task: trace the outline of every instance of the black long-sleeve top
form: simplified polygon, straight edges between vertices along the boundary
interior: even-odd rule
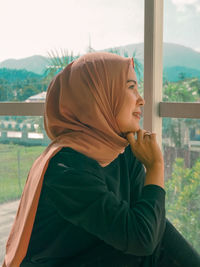
[[[117,158],[106,167],[102,167],[93,159],[68,147],[62,148],[50,161],[45,176],[32,233],[26,257],[20,267],[33,266],[39,267],[42,266],[54,267],[59,266],[87,266],[87,263],[96,261],[102,259],[113,262],[117,260],[118,264],[121,258],[125,259],[139,257],[146,260],[146,266],[150,266],[151,256],[155,251],[157,246],[161,240],[166,227],[165,210],[165,191],[162,187],[152,184],[144,186],[145,176],[145,171],[143,165],[133,154],[129,145],[123,154],[119,154]]]

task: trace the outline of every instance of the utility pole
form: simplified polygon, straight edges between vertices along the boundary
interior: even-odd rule
[[[91,36],[89,32],[89,39],[88,52],[90,53],[95,51],[96,50],[92,48],[91,43]]]

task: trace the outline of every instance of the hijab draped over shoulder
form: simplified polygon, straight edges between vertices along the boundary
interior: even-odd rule
[[[45,104],[44,119],[44,125],[47,134],[52,141],[40,156],[36,159],[31,168],[23,191],[18,210],[6,246],[6,253],[3,267],[19,267],[23,259],[26,255],[36,213],[40,195],[44,176],[50,160],[62,147],[69,147],[97,161],[103,167],[110,163],[121,153],[123,153],[125,148],[128,144],[127,140],[120,131],[116,121],[116,117],[119,112],[124,100],[129,65],[134,63],[132,58],[124,58],[118,55],[104,52],[96,52],[87,54],[82,56],[65,67],[61,72],[57,74],[48,87]]]

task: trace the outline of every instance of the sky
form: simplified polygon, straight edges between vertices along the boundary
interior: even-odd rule
[[[90,39],[92,48],[98,50],[118,46],[136,43],[140,43],[144,41],[144,0],[60,0],[0,0],[0,62],[10,58],[18,59],[36,55],[40,55],[47,56],[50,51],[68,50],[69,53],[74,52],[74,54],[83,53],[87,52]],[[164,31],[163,38],[164,42],[180,44],[194,49],[200,52],[200,0],[164,0]]]

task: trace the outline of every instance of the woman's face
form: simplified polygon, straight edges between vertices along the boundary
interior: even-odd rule
[[[144,100],[140,95],[138,91],[138,87],[136,75],[135,71],[132,65],[130,65],[129,68],[126,86],[126,92],[124,102],[121,109],[116,118],[119,128],[120,129],[122,133],[132,132],[136,132],[140,129],[140,125],[139,124],[141,116],[141,111],[140,107],[144,105],[145,101]]]

